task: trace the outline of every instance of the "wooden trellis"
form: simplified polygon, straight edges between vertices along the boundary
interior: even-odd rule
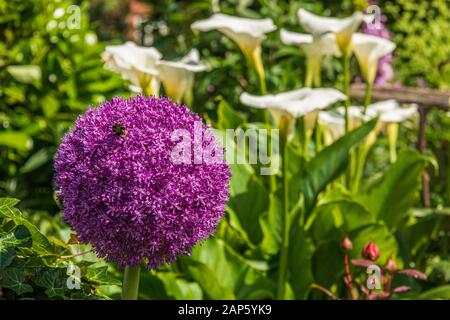
[[[429,110],[436,108],[445,111],[450,111],[450,91],[441,91],[425,88],[398,87],[394,86],[384,86],[382,87],[374,87],[372,97],[373,101],[379,101],[383,100],[394,99],[400,103],[414,103],[418,105],[419,119],[419,124],[417,148],[419,152],[423,154],[427,144],[425,132],[427,117]],[[424,207],[430,207],[430,198],[429,175],[426,169],[422,177],[422,198]],[[351,97],[358,100],[363,100],[365,93],[365,84],[355,84],[351,86],[350,93]]]

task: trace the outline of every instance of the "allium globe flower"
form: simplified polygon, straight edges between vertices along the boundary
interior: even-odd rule
[[[178,141],[171,134],[176,130],[184,130],[194,136],[195,123],[200,123],[202,137],[200,147],[223,155],[223,151],[199,116],[166,98],[145,98],[140,96],[128,99],[116,98],[88,111],[77,119],[75,126],[64,138],[56,155],[55,164],[57,191],[62,202],[64,211],[63,219],[73,227],[81,241],[92,244],[98,255],[121,266],[134,266],[145,260],[149,268],[155,268],[164,263],[169,263],[182,254],[189,254],[191,247],[214,232],[223,213],[228,197],[229,168],[225,161],[210,163],[204,161],[173,163],[171,154]]]

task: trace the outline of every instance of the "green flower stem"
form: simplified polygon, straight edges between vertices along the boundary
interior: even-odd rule
[[[366,113],[368,105],[371,103],[372,93],[373,83],[371,82],[367,82],[366,87],[365,97],[364,100],[364,114]]]
[[[266,81],[265,76],[264,70],[262,66],[258,67],[253,66],[253,67],[257,74],[259,79],[259,83],[260,91],[261,95],[266,95],[267,93]],[[270,174],[269,181],[270,192],[275,192],[277,184],[276,181],[276,175],[274,174]],[[267,110],[263,110],[265,123],[269,125],[269,127],[272,127],[271,121],[271,117],[268,111]],[[251,63],[250,66],[252,67]]]
[[[343,85],[344,91],[345,96],[346,94],[345,107],[345,131],[347,134],[350,130],[350,118],[349,116],[350,98],[350,55],[351,54],[343,53],[343,57],[344,81]],[[346,185],[349,190],[351,188],[352,176],[352,167],[351,165],[347,168],[346,177]],[[350,154],[350,164],[352,164],[352,154]]]
[[[388,123],[386,126],[386,133],[388,140],[389,148],[390,162],[391,164],[397,161],[397,147],[398,131],[399,127],[398,123]]]
[[[356,155],[357,159],[355,170],[354,182],[352,186],[354,192],[358,191],[360,184],[360,182],[362,175],[364,169],[365,161],[367,157],[369,149],[365,144],[363,144],[357,149],[358,151]]]
[[[356,154],[351,155],[353,161],[356,161],[354,171],[355,172],[353,181],[352,186],[353,191],[358,191],[362,175],[364,168],[365,160],[366,160],[369,149],[365,144],[361,144],[358,148]],[[373,83],[374,82],[368,81],[366,85],[366,90],[364,100],[364,114],[366,114],[367,108],[371,102]],[[353,158],[356,157],[356,160]],[[353,173],[353,168],[352,171]]]
[[[322,131],[319,123],[316,120],[316,124],[315,129],[316,130],[315,135],[315,151],[317,155],[321,150],[322,148]]]
[[[344,90],[344,94],[346,95],[345,106],[345,131],[347,134],[350,130],[349,109],[348,111],[350,104],[350,55],[348,54],[343,54],[343,58],[344,80],[343,86]]]
[[[279,270],[277,290],[277,299],[281,300],[285,299],[285,285],[287,276],[287,272],[289,241],[289,195],[287,175],[287,137],[283,136],[281,139],[281,146],[283,162],[282,169],[283,206],[282,227],[282,241],[280,251]]]
[[[140,264],[135,266],[129,266],[125,267],[123,282],[122,293],[122,300],[137,300],[138,296],[139,288],[140,268]]]

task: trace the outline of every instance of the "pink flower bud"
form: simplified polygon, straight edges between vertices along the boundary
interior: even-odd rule
[[[346,234],[341,242],[341,247],[345,250],[351,250],[353,247],[353,245],[350,239],[347,234]]]
[[[379,248],[378,247],[374,241],[371,241],[364,247],[362,252],[363,256],[370,260],[375,261],[379,258],[380,254]]]
[[[388,258],[388,259],[384,267],[387,270],[391,272],[395,272],[397,270],[397,266],[395,262],[392,258]]]

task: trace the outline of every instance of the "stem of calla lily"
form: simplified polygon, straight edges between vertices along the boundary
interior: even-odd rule
[[[344,77],[343,82],[344,80],[343,87],[345,96],[346,94],[345,107],[345,129],[346,133],[348,133],[350,129],[349,110],[348,110],[350,106],[350,55],[345,53],[343,55],[343,67]]]
[[[366,85],[366,90],[364,100],[364,114],[366,114],[367,108],[370,103],[371,103],[372,93],[373,83],[372,81],[368,81]]]
[[[257,75],[259,79],[259,83],[260,91],[261,95],[266,95],[267,93],[265,74],[261,56],[261,51],[260,47],[253,51],[252,56],[245,55],[248,63],[251,68],[255,70]],[[276,182],[276,174],[271,174],[269,180],[270,191],[273,192],[276,190],[277,183]],[[272,127],[271,116],[268,110],[264,110],[264,120],[266,124]]]
[[[386,133],[388,140],[389,148],[390,162],[392,163],[396,162],[397,158],[397,153],[396,149],[397,145],[398,129],[399,126],[398,123],[388,123],[386,126]]]
[[[350,130],[350,118],[349,114],[350,100],[350,59],[351,55],[345,52],[344,52],[342,57],[343,61],[344,83],[343,82],[344,94],[346,95],[345,106],[345,131],[347,134]],[[349,165],[347,169],[346,176],[346,185],[350,190],[352,171],[351,165]],[[351,152],[349,156],[352,160],[352,156]],[[350,160],[350,164],[353,162]]]
[[[129,266],[125,267],[123,282],[122,291],[122,300],[137,300],[138,296],[139,288],[140,268],[140,264],[139,264],[135,266]]]
[[[311,64],[309,60],[310,59],[307,59],[306,64],[306,68],[305,83],[305,87],[312,87],[313,83],[313,72]]]
[[[314,85],[316,88],[320,88],[321,86],[321,68],[320,59],[316,59],[316,60],[314,63]]]
[[[281,300],[285,298],[285,286],[286,282],[287,272],[289,241],[289,194],[287,176],[287,149],[288,139],[286,135],[281,135],[281,146],[283,163],[282,166],[282,178],[283,204],[282,227],[282,241],[280,251],[279,269],[277,289],[277,299]]]
[[[317,155],[320,151],[322,147],[322,131],[319,123],[316,120],[315,133],[315,151]]]

